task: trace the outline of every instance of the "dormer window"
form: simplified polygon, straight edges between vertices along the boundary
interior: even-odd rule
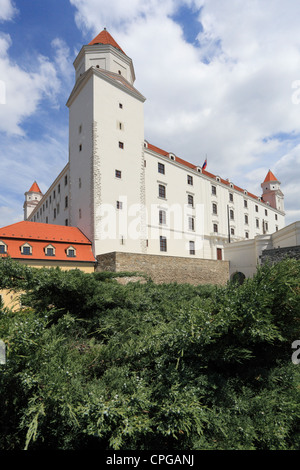
[[[67,256],[70,257],[76,257],[76,251],[74,247],[70,246],[66,251]]]
[[[21,246],[21,254],[24,255],[32,255],[32,246],[28,243],[26,243]]]
[[[7,252],[7,246],[4,242],[0,240],[0,254],[6,254]]]
[[[45,255],[48,256],[55,256],[55,248],[51,245],[49,245],[45,247]]]

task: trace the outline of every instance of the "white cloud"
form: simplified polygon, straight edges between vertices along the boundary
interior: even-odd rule
[[[23,68],[13,60],[9,53],[12,42],[10,35],[1,34],[0,39],[0,83],[4,85],[0,90],[0,127],[1,137],[0,158],[1,162],[0,183],[1,192],[0,197],[0,226],[6,225],[22,219],[23,213],[24,192],[29,189],[36,178],[42,191],[46,190],[56,176],[67,162],[68,148],[68,131],[67,126],[51,122],[51,111],[65,106],[65,85],[70,92],[72,69],[69,50],[64,42],[58,38],[54,39],[52,43],[54,54],[53,61],[44,56],[35,54],[22,60]],[[28,120],[35,120],[37,126],[31,134],[25,131],[30,128],[25,126]]]
[[[12,20],[12,19],[15,15],[17,12],[17,10],[11,0],[0,0],[0,21],[7,21]]]
[[[57,94],[60,88],[60,84],[55,66],[48,58],[40,55],[32,62],[30,71],[22,69],[19,65],[12,60],[9,55],[9,48],[11,44],[11,40],[10,36],[2,34],[0,37],[0,79],[3,84],[4,82],[5,96],[3,100],[4,104],[0,105],[0,131],[10,134],[23,134],[23,129],[21,125],[25,119],[35,113],[41,100],[46,97],[54,102]]]

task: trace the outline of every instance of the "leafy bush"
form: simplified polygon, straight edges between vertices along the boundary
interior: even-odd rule
[[[260,268],[253,279],[248,279],[241,285],[230,283],[225,287],[180,285],[174,284],[157,285],[151,282],[120,285],[112,278],[57,269],[32,269],[7,260],[0,263],[0,287],[11,288],[25,292],[20,311],[13,312],[1,307],[0,322],[0,337],[7,343],[7,365],[1,366],[0,385],[2,404],[0,411],[1,432],[0,448],[6,450],[25,449],[130,449],[145,450],[248,449],[299,449],[299,367],[291,362],[291,343],[300,337],[299,325],[300,307],[300,261],[290,260]]]

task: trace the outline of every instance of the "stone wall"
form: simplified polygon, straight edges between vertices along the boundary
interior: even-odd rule
[[[261,259],[262,264],[263,264],[268,260],[274,263],[278,262],[286,258],[287,257],[289,258],[300,259],[300,246],[294,246],[292,247],[278,248],[266,250],[263,250],[263,251],[260,257]]]
[[[173,282],[182,283],[187,283],[195,285],[206,284],[224,285],[229,279],[229,261],[208,260],[202,259],[155,255],[114,252],[97,256],[97,263],[96,271],[127,272],[139,272],[148,275],[155,283],[169,283]]]

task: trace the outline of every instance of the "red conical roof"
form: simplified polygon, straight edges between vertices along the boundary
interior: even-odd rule
[[[34,182],[31,187],[29,191],[30,192],[42,193],[41,192],[41,191],[37,183],[35,182]]]
[[[270,169],[264,181],[264,183],[267,182],[273,181],[277,181],[277,179],[273,173],[271,171]]]
[[[126,55],[125,53],[114,39],[106,29],[105,29],[97,35],[89,44],[89,45],[100,44],[107,44],[111,45],[119,50]]]

